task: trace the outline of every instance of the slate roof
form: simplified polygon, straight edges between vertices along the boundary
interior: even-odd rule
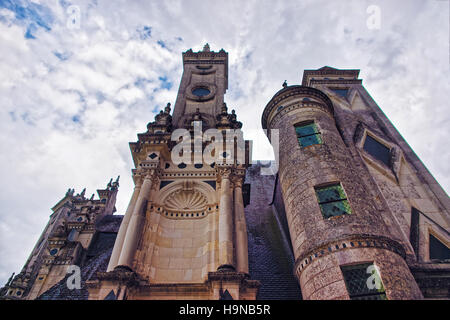
[[[247,170],[245,183],[251,183],[250,202],[245,208],[248,236],[249,268],[250,278],[261,281],[261,286],[258,293],[257,299],[266,300],[297,300],[302,299],[299,285],[293,273],[294,259],[290,241],[290,237],[281,196],[279,184],[274,198],[275,176],[260,175],[260,165],[254,165]],[[273,199],[275,204],[271,205]]]
[[[71,274],[68,275],[44,293],[38,297],[38,300],[88,300],[88,292],[85,285],[86,280],[95,280],[97,272],[102,272],[106,271],[120,224],[122,220],[123,216],[119,215],[109,215],[102,218],[97,224],[97,231],[90,246],[85,253],[83,261],[81,264],[81,289],[69,289],[66,283]]]

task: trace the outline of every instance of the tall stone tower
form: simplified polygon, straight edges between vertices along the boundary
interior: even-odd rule
[[[52,209],[52,213],[48,222],[20,273],[10,279],[2,289],[2,299],[17,299],[34,300],[56,284],[66,278],[69,265],[81,265],[86,258],[92,242],[97,238],[100,231],[99,225],[112,216],[116,210],[115,205],[119,184],[119,177],[116,181],[110,180],[105,189],[97,190],[99,198],[94,200],[94,194],[89,198],[85,197],[86,188],[76,195],[74,189],[69,189],[65,195]]]
[[[222,147],[230,138],[221,134],[232,130],[236,134],[230,139],[239,138],[242,124],[236,120],[234,110],[229,114],[223,98],[227,88],[228,54],[223,50],[214,53],[206,44],[202,51],[194,53],[191,49],[183,54],[183,73],[172,118],[169,105],[155,117],[155,122],[149,123],[146,132],[138,135],[138,141],[130,144],[135,167],[132,171],[135,188],[118,233],[107,271],[99,274],[98,279],[89,283],[89,299],[209,299],[229,298],[238,299],[255,299],[259,282],[249,280],[248,269],[247,231],[245,222],[242,184],[246,170],[245,161],[239,161],[237,156],[240,146],[230,148]],[[175,130],[179,130],[185,149],[175,150],[178,139],[170,140]],[[212,161],[205,161],[202,155],[206,148],[212,149]],[[215,131],[215,140],[208,141],[203,137]],[[184,161],[174,161],[173,156],[183,156]]]
[[[275,143],[275,132],[279,137],[279,178],[295,259],[295,273],[299,281],[304,299],[418,299],[423,297],[417,283],[423,280],[423,273],[432,268],[436,271],[435,288],[439,287],[439,281],[449,284],[449,264],[444,261],[432,261],[439,250],[429,244],[430,236],[441,240],[441,246],[449,241],[449,198],[429,173],[369,95],[358,78],[359,70],[340,70],[328,67],[305,71],[302,85],[287,85],[273,96],[265,108],[262,119],[263,128],[269,129],[269,138]],[[378,284],[368,282],[369,276],[379,279]]]

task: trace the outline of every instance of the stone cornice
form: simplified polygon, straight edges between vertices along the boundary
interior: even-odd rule
[[[309,69],[305,70],[304,71],[302,82],[302,85],[307,85],[307,80],[309,76],[315,76],[313,75],[322,76],[328,75],[343,76],[351,76],[355,78],[355,79],[358,77],[360,70],[356,69],[342,69],[344,70],[327,67],[327,66],[316,70]],[[343,80],[339,80],[337,81],[341,81]],[[343,82],[338,82],[341,83]]]
[[[342,239],[338,239],[325,243],[318,247],[300,256],[296,261],[294,267],[294,274],[299,276],[303,270],[311,264],[313,260],[318,259],[326,255],[334,253],[339,251],[360,248],[375,248],[388,250],[398,254],[404,259],[406,255],[405,251],[401,244],[394,240],[382,236],[364,235],[352,235],[354,236],[343,237]]]
[[[335,80],[331,80],[313,79],[315,80],[310,80],[310,84],[362,84],[362,80],[360,79],[353,79]]]

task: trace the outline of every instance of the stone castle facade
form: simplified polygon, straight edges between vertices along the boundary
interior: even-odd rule
[[[21,272],[12,276],[0,292],[2,299],[90,299],[95,300],[160,299],[397,299],[450,298],[450,202],[447,195],[396,130],[362,85],[358,70],[342,70],[326,67],[316,70],[305,70],[301,85],[284,85],[264,107],[262,125],[274,147],[277,160],[273,175],[262,174],[267,168],[259,164],[250,165],[251,143],[243,140],[241,126],[233,109],[229,111],[224,100],[228,84],[228,55],[223,49],[213,53],[207,44],[201,52],[183,52],[183,73],[173,113],[169,104],[155,118],[130,146],[135,168],[132,172],[135,187],[125,215],[113,215],[120,180],[109,182],[106,188],[98,191],[99,200],[70,190],[54,208],[48,224]],[[71,266],[79,266],[81,287],[68,288],[73,276],[67,269]],[[173,136],[177,129],[185,129],[178,137],[185,143],[183,149]],[[208,149],[215,161],[206,161],[202,155]],[[210,132],[215,132],[215,139],[203,139]],[[189,161],[174,161],[175,154]],[[222,134],[232,131],[232,136]]]

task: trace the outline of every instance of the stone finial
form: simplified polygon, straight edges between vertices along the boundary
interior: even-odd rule
[[[232,109],[231,116],[230,116],[232,121],[236,121],[237,117],[234,109]]]
[[[117,178],[115,181],[116,184],[120,183],[119,182],[120,176],[119,174]]]
[[[86,190],[86,188],[84,188],[81,193],[80,195],[83,199],[84,198]]]
[[[94,198],[95,194],[93,193],[90,198],[91,199],[88,199],[92,201]]]
[[[210,47],[208,43],[206,43],[203,48],[203,52],[210,52]]]
[[[111,178],[107,185],[107,187],[111,187],[112,185],[112,180],[114,179]]]
[[[223,105],[221,109],[221,112],[225,114],[226,114],[228,109],[226,103],[223,103]]]
[[[170,102],[168,103],[167,104],[164,111],[165,111],[166,114],[169,114],[171,110],[171,103]]]
[[[287,85],[287,81],[285,80],[282,85],[284,89],[285,88],[289,85]]]
[[[7,282],[5,286],[9,286],[12,281],[13,278],[15,274],[15,272],[13,272],[11,276]]]

